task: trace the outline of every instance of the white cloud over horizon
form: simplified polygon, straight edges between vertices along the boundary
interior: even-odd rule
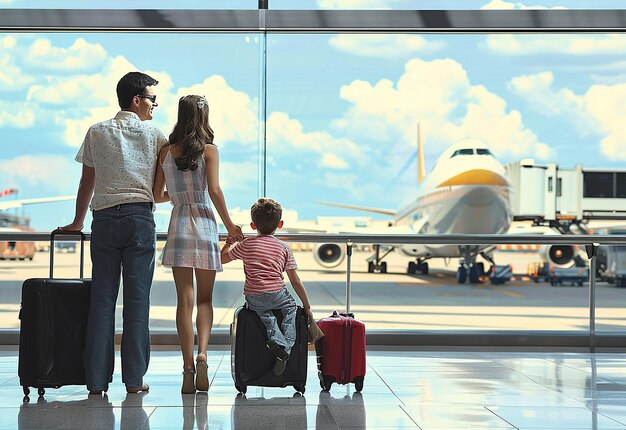
[[[0,159],[0,177],[2,177],[3,187],[7,188],[12,187],[20,188],[26,186],[35,187],[61,194],[72,194],[76,192],[77,180],[80,174],[80,167],[78,163],[61,156],[50,154],[37,154],[35,155],[23,155],[8,159]]]
[[[443,41],[427,41],[424,37],[419,35],[399,34],[341,34],[329,38],[329,44],[336,49],[348,53],[359,56],[381,58],[398,58],[403,57],[417,53],[432,53],[444,49],[446,45]]]
[[[394,2],[394,0],[317,0],[318,6],[322,9],[390,9],[391,7],[390,3]]]
[[[524,126],[520,111],[506,109],[506,101],[483,86],[472,85],[462,64],[450,59],[428,61],[413,59],[406,63],[404,73],[396,82],[384,79],[373,84],[358,79],[341,88],[340,97],[352,104],[342,119],[335,120],[333,125],[355,140],[364,137],[386,141],[400,130],[404,134],[400,138],[410,145],[411,151],[416,138],[416,124],[420,123],[429,137],[427,145],[435,145],[442,148],[464,139],[478,139],[490,146],[497,155],[530,156],[543,159],[550,155],[550,149],[546,144],[539,141],[538,137]],[[389,154],[399,159],[394,164],[401,163],[406,154]]]
[[[539,35],[528,34],[524,35],[504,34],[491,34],[486,37],[486,46],[489,51],[502,55],[530,55],[551,54],[574,55],[613,55],[617,52],[623,52],[626,48],[626,35],[620,34],[590,34],[586,35],[572,34],[563,34]]]
[[[38,69],[50,71],[70,72],[74,74],[80,72],[96,71],[103,65],[107,58],[107,54],[104,48],[100,44],[94,43],[88,43],[84,38],[77,38],[71,46],[67,48],[55,47],[49,39],[41,38],[37,38],[27,49],[24,62],[27,67],[34,69]]]
[[[515,77],[509,82],[508,87],[512,92],[527,102],[530,108],[546,117],[559,118],[567,122],[583,136],[591,134],[600,136],[600,153],[609,160],[626,160],[626,128],[626,124],[623,119],[626,115],[626,84],[620,83],[609,85],[594,84],[589,87],[584,94],[580,95],[567,88],[554,89],[554,75],[550,72],[542,72],[532,75],[527,75]]]
[[[549,7],[538,5],[532,5],[530,6],[520,2],[513,2],[502,0],[490,0],[487,4],[483,5],[480,9],[501,10],[512,10],[545,9],[568,9],[563,6],[555,6]]]

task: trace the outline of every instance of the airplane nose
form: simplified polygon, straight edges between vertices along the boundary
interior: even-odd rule
[[[490,170],[482,169],[474,169],[466,171],[447,179],[438,185],[437,187],[443,187],[465,185],[483,185],[506,186],[510,186],[509,182],[505,177],[498,173]]]

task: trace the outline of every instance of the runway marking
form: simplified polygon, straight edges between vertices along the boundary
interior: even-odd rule
[[[526,298],[528,297],[522,294],[509,291],[494,289],[493,291],[503,294],[513,297],[520,298]]]

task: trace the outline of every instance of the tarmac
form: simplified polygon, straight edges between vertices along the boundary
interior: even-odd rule
[[[388,257],[388,274],[368,273],[366,259],[371,253],[355,250],[352,259],[351,282],[351,311],[371,329],[382,330],[458,331],[501,330],[589,330],[589,291],[587,283],[583,286],[552,286],[546,282],[534,283],[525,276],[528,265],[540,260],[535,251],[498,251],[495,255],[497,264],[512,264],[515,279],[503,285],[493,285],[486,279],[480,284],[457,284],[455,277],[457,262],[453,260],[446,266],[444,259],[429,260],[430,274],[408,275],[405,268],[410,259],[392,252]],[[310,251],[293,251],[299,267],[298,272],[307,289],[316,319],[346,308],[346,261],[334,269],[324,269],[315,262]],[[49,252],[37,252],[33,261],[0,261],[0,329],[19,329],[18,315],[21,298],[21,285],[26,278],[49,277]],[[223,272],[218,273],[214,293],[214,328],[229,328],[235,309],[243,303],[242,288],[244,277],[242,263],[238,261],[225,265]],[[171,269],[157,265],[151,294],[151,330],[175,330],[175,312],[176,296]],[[596,286],[596,332],[622,331],[626,329],[626,290],[607,283],[598,282]],[[55,253],[55,277],[78,277],[79,253]],[[84,277],[90,277],[90,260],[87,246]],[[116,324],[121,329],[121,297],[120,293]]]

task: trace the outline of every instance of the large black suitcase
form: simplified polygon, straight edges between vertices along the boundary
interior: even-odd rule
[[[296,317],[296,340],[287,363],[285,371],[282,375],[276,376],[273,372],[275,357],[266,346],[267,337],[265,327],[256,312],[249,310],[245,305],[236,309],[233,323],[231,327],[231,371],[235,386],[240,393],[245,394],[248,386],[283,387],[291,385],[300,393],[304,393],[306,383],[308,354],[307,331],[307,318],[302,308],[298,306]],[[282,320],[282,313],[278,310],[273,310],[280,326]]]
[[[84,233],[76,232],[71,233],[56,230],[51,233],[50,246],[50,278],[30,278],[23,282],[20,314],[20,336],[18,374],[25,396],[24,400],[28,402],[29,387],[37,388],[41,397],[45,392],[45,388],[58,388],[65,385],[86,385],[83,361],[83,354],[90,298],[91,279],[83,279]],[[80,236],[80,279],[53,279],[55,236],[64,235]]]

